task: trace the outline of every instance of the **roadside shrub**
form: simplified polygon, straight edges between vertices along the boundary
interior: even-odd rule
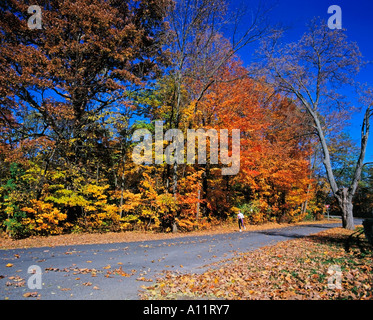
[[[250,224],[254,224],[255,225],[263,223],[267,221],[266,216],[263,212],[263,203],[259,200],[254,200],[249,203],[245,203],[239,206],[239,208],[243,214],[246,218],[248,223]]]
[[[26,213],[26,217],[22,219],[22,224],[26,226],[31,235],[52,235],[59,234],[63,233],[64,229],[63,221],[64,222],[68,216],[65,214],[60,212],[60,210],[54,207],[53,204],[45,202],[38,200],[30,200],[30,206],[21,208],[21,210]]]

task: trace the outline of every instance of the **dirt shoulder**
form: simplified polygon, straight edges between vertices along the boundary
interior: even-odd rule
[[[95,244],[112,243],[127,242],[144,241],[170,239],[192,236],[198,236],[237,232],[237,225],[235,224],[225,224],[214,226],[207,230],[199,230],[183,233],[161,233],[146,231],[136,231],[100,233],[86,233],[59,235],[44,237],[39,236],[16,240],[0,236],[0,250],[24,248],[43,247],[49,247],[85,244]],[[320,221],[306,221],[293,224],[288,224],[268,223],[261,225],[252,225],[246,226],[246,231],[256,231],[288,227],[299,225],[333,223],[337,223],[341,220],[322,220]]]

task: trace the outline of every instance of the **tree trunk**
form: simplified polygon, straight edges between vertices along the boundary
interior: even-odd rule
[[[202,175],[201,177],[202,181],[202,186],[201,199],[203,200],[207,200],[208,194],[208,187],[209,169],[209,165],[208,163],[204,165],[205,167],[205,171]],[[203,201],[201,204],[200,208],[201,210],[201,216],[206,217],[208,216],[208,210],[207,201]]]
[[[347,229],[349,230],[353,230],[355,229],[353,215],[353,206],[352,202],[348,201],[346,201],[343,206],[342,209],[342,226]]]
[[[360,153],[355,169],[354,176],[349,188],[343,188],[339,189],[335,195],[337,199],[342,212],[342,221],[343,227],[350,230],[354,230],[353,211],[353,205],[352,203],[353,197],[356,191],[361,177],[361,173],[364,165],[364,161],[370,128],[370,115],[371,117],[370,105],[366,110],[362,126],[361,133],[361,146]]]
[[[172,189],[173,195],[175,200],[177,200],[177,195],[176,197],[177,190],[178,176],[177,172],[178,168],[178,165],[175,158],[175,161],[173,165],[173,184]]]
[[[200,207],[201,191],[199,187],[198,192],[198,198],[196,214],[196,218],[197,222],[199,219],[200,211]]]
[[[120,218],[122,218],[123,213],[123,209],[121,208],[123,208],[124,192],[124,167],[123,170],[121,180],[121,189],[120,206]]]
[[[349,187],[350,188],[338,188],[332,168],[329,152],[324,134],[320,121],[316,113],[308,106],[307,110],[314,120],[318,134],[319,140],[322,147],[324,158],[323,162],[331,188],[341,210],[342,214],[342,223],[343,227],[350,230],[354,230],[353,209],[352,200],[358,186],[358,183],[361,177],[362,168],[363,168],[370,127],[369,116],[370,118],[370,107],[367,108],[364,118],[361,131],[361,143],[360,154],[355,169],[354,175]]]
[[[347,188],[341,188],[343,189],[339,189],[336,195],[337,200],[342,213],[342,227],[350,230],[354,230],[353,208],[352,197],[349,193]]]

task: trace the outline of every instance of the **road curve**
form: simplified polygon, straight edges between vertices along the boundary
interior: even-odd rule
[[[206,265],[223,259],[230,258],[239,252],[244,252],[252,250],[281,241],[302,237],[334,227],[340,226],[340,224],[310,224],[276,229],[187,237],[172,239],[122,243],[79,245],[22,249],[0,250],[0,300],[7,299],[118,299],[138,299],[138,290],[143,286],[150,285],[157,275],[166,270],[171,270],[181,272],[201,272],[206,269]]]

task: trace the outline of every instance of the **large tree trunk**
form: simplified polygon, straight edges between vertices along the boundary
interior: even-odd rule
[[[342,227],[350,230],[354,230],[353,208],[352,197],[347,188],[342,188],[340,189],[339,189],[336,195],[337,200],[342,213]]]
[[[342,221],[343,227],[350,230],[354,230],[353,209],[353,205],[352,203],[353,197],[356,191],[361,177],[361,173],[363,168],[370,127],[370,123],[369,119],[371,114],[369,106],[366,110],[361,131],[361,147],[359,157],[357,161],[353,178],[349,188],[338,188],[332,169],[329,152],[324,134],[320,121],[316,113],[307,105],[309,114],[312,116],[315,122],[318,135],[322,147],[324,158],[324,164],[329,182],[334,195],[337,200],[342,213]]]
[[[364,165],[364,161],[370,128],[370,115],[371,117],[370,105],[366,110],[362,126],[361,133],[361,146],[360,153],[355,169],[354,176],[349,188],[340,188],[335,194],[342,212],[342,223],[344,228],[352,230],[354,229],[353,214],[353,206],[352,201],[360,180],[362,171]]]
[[[341,209],[342,209],[342,224],[343,228],[345,228],[349,230],[353,230],[355,229],[353,215],[353,206],[352,202],[348,201],[345,201]]]

